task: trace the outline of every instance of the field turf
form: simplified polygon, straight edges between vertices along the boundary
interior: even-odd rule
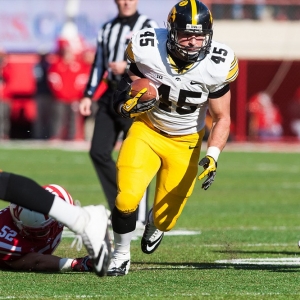
[[[143,254],[140,249],[140,238],[132,242],[132,266],[129,274],[124,277],[112,277],[99,278],[93,273],[44,273],[0,271],[0,299],[188,299],[300,299],[300,251],[297,245],[300,235],[300,174],[299,153],[288,153],[231,151],[229,146],[220,156],[216,180],[207,192],[202,190],[200,181],[196,183],[196,188],[174,230],[178,235],[166,235],[157,251],[150,255]],[[86,150],[75,151],[64,149],[9,148],[0,146],[0,169],[29,176],[41,184],[57,183],[65,187],[83,205],[102,203],[106,205],[105,199]],[[85,255],[84,249],[79,252],[69,246],[73,239],[65,237],[55,253],[60,256],[77,257]],[[150,196],[154,193],[154,182],[152,182]],[[0,201],[1,209],[7,205],[5,201]]]

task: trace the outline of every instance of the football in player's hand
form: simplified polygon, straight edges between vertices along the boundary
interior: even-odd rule
[[[137,95],[143,88],[147,88],[147,92],[145,92],[139,100],[143,102],[144,101],[148,101],[153,99],[157,99],[157,101],[159,97],[157,88],[156,87],[149,79],[145,78],[141,78],[136,80],[131,83],[131,96],[133,97]]]

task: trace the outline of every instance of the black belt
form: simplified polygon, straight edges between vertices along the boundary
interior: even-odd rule
[[[161,130],[158,130],[158,133],[164,136],[170,136],[171,137],[175,135],[168,134],[168,133]]]
[[[147,125],[156,132],[164,136],[169,137],[179,137],[183,135],[173,135],[159,129],[154,126],[151,126]]]
[[[162,135],[166,137],[174,138],[177,137],[181,137],[186,135],[188,134],[182,135],[173,135],[158,129],[155,130],[155,131]]]

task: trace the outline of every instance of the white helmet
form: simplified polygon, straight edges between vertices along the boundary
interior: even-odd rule
[[[57,222],[52,218],[47,215],[32,211],[12,203],[10,205],[10,212],[12,217],[15,224],[19,229],[21,235],[34,238],[47,238],[50,232],[50,230]],[[56,195],[63,199],[70,204],[74,205],[73,199],[69,193],[65,189],[58,185],[51,184],[43,187],[43,188],[51,193]]]

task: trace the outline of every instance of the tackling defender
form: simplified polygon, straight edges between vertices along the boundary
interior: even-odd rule
[[[38,271],[42,272],[49,271],[93,271],[92,261],[88,256],[81,258],[62,258],[52,254],[61,242],[61,238],[64,227],[63,225],[47,215],[32,211],[12,203],[7,207],[0,211],[0,269],[11,269],[21,271]],[[58,185],[52,184],[44,186],[44,189],[53,194],[58,196],[69,204],[74,205],[71,195],[62,187]]]
[[[81,207],[72,205],[62,199],[54,194],[48,192],[31,179],[20,175],[0,171],[0,199],[19,205],[23,207],[52,217],[66,226],[76,234],[81,236],[86,249],[93,262],[93,266],[95,273],[99,276],[105,276],[110,259],[111,253],[111,246],[108,237],[108,231],[107,226],[108,222],[108,218],[105,207],[102,205]]]
[[[153,253],[159,245],[165,232],[173,228],[194,188],[198,170],[198,164],[204,131],[206,113],[208,109],[214,121],[209,135],[206,156],[200,160],[199,165],[204,168],[198,179],[206,178],[202,185],[203,190],[207,190],[213,182],[216,174],[218,156],[225,146],[230,132],[230,83],[238,77],[238,63],[233,51],[228,46],[212,40],[213,30],[213,20],[210,10],[199,0],[182,0],[170,10],[167,21],[167,29],[145,29],[134,34],[126,50],[127,56],[131,63],[127,76],[124,76],[115,94],[114,101],[116,111],[124,117],[136,117],[121,148],[117,162],[118,178],[118,193],[112,215],[112,224],[114,233],[115,249],[107,275],[114,276],[126,275],[130,267],[130,243],[135,229],[136,209],[145,189],[157,174],[156,187],[153,207],[150,212],[141,243],[142,251],[147,254]],[[159,90],[159,102],[154,99],[144,102],[138,100],[143,93],[143,89],[136,97],[130,97],[130,85],[132,81],[145,77],[150,79]]]

